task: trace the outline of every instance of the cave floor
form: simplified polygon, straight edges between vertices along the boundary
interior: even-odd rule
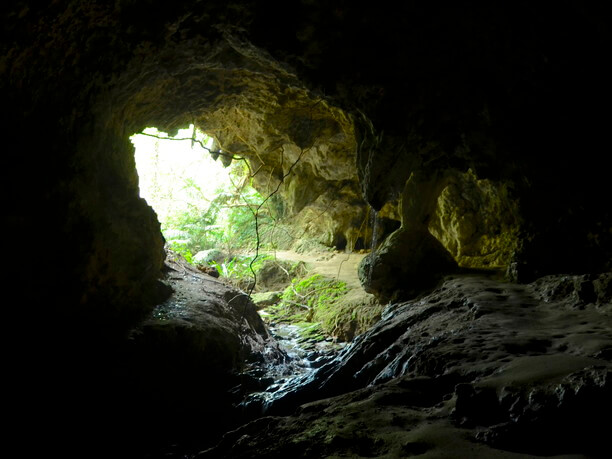
[[[245,294],[172,258],[167,264],[175,295],[155,310],[142,335],[143,352],[151,351],[150,343],[162,343],[164,355],[156,347],[149,379],[159,381],[163,374],[166,387],[179,382],[182,390],[195,395],[179,414],[189,420],[201,418],[204,427],[213,419],[220,429],[225,416],[227,428],[206,439],[196,440],[205,427],[192,430],[195,446],[183,457],[198,458],[375,457],[484,458],[543,457],[571,458],[608,457],[609,414],[612,410],[612,274],[573,276],[547,276],[527,285],[501,281],[493,275],[465,274],[449,276],[431,293],[410,301],[386,305],[380,321],[349,343],[336,357],[310,372],[293,372],[278,341],[271,338]],[[280,258],[305,262],[324,275],[355,283],[356,267],[363,255],[331,253],[325,254],[276,254]],[[276,372],[284,365],[290,370],[282,383],[263,400],[240,410],[240,396],[221,402],[225,384],[240,383],[244,396],[263,390],[272,382],[257,376],[257,371],[273,368]],[[224,373],[224,362],[237,361],[247,355],[260,356],[251,362],[252,375],[241,380],[211,383],[209,372]],[[169,406],[175,406],[175,398],[168,399]]]
[[[269,254],[279,259],[295,262],[301,261],[309,265],[309,274],[319,274],[329,278],[345,282],[350,290],[355,290],[355,293],[365,296],[369,296],[363,289],[358,277],[358,268],[359,264],[366,254],[361,253],[325,252],[298,253],[294,251],[281,251],[269,252]]]
[[[527,285],[511,284],[480,275],[450,276],[437,290],[420,299],[388,306],[380,322],[352,342],[334,361],[284,387],[268,407],[266,415],[226,434],[220,444],[196,457],[434,457],[438,458],[513,457],[607,457],[612,403],[612,304],[610,300],[610,274],[599,276],[551,276]]]

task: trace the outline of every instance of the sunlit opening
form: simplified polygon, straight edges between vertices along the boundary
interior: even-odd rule
[[[173,138],[153,127],[147,128],[141,133],[133,135],[131,139],[135,147],[135,159],[139,180],[140,194],[156,212],[166,241],[172,249],[182,254],[190,261],[200,252],[214,248],[230,251],[238,249],[251,249],[255,244],[255,232],[254,215],[263,199],[252,186],[248,167],[245,161],[231,161],[230,156],[216,149],[214,139],[191,126],[181,130]]]

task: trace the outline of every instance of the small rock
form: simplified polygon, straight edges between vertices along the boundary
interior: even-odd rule
[[[251,295],[253,302],[257,307],[259,309],[276,304],[280,301],[282,292],[278,291],[272,291],[274,292],[269,292],[255,293]]]
[[[218,278],[220,275],[219,271],[214,267],[201,265],[197,265],[198,270],[215,278]]]

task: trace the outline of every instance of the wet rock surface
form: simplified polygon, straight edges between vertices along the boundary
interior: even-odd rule
[[[250,390],[244,393],[248,395],[239,403],[239,407],[248,418],[259,417],[265,407],[280,394],[284,393],[288,387],[293,388],[296,380],[307,379],[315,370],[332,361],[347,344],[327,338],[323,339],[319,330],[312,330],[318,333],[314,338],[308,336],[308,331],[299,325],[279,323],[269,325],[270,334],[276,340],[275,345],[284,355],[263,365],[259,361],[249,365],[244,373],[248,375],[255,375],[260,383],[249,388]],[[317,324],[313,324],[309,326],[317,329]]]
[[[257,359],[264,360],[263,353],[272,348],[267,341],[270,337],[250,298],[243,292],[235,289],[220,281],[214,276],[204,273],[184,260],[180,255],[169,252],[165,265],[168,272],[167,280],[174,293],[163,303],[156,306],[151,315],[139,328],[132,332],[132,340],[137,343],[144,341],[158,342],[161,350],[179,353],[181,348],[186,352],[201,354],[198,358],[206,362],[211,371],[239,369],[244,361]],[[183,343],[172,343],[174,339],[186,341]]]
[[[144,441],[132,445],[135,454],[159,454],[175,443],[175,455],[187,454],[191,448],[213,441],[218,435],[239,423],[241,412],[235,407],[246,395],[271,383],[263,375],[263,369],[278,365],[290,358],[269,333],[247,294],[230,286],[190,265],[178,254],[169,251],[165,263],[166,281],[173,291],[172,295],[164,302],[156,306],[149,317],[138,327],[131,332],[126,350],[133,384],[140,387],[134,390],[139,400],[135,402],[135,418],[139,420]]]
[[[296,378],[274,394],[263,409],[265,416],[227,434],[218,446],[202,453],[197,457],[301,457],[347,455],[358,457],[398,457],[427,453],[437,457],[523,457],[527,455],[577,454],[581,457],[604,457],[608,448],[605,432],[612,426],[607,416],[596,416],[611,411],[612,302],[608,290],[599,286],[609,285],[612,274],[593,276],[552,276],[528,285],[513,284],[481,276],[457,276],[449,278],[437,289],[420,300],[390,305],[377,325],[357,338],[332,361],[313,372]],[[559,287],[570,285],[588,289],[587,283],[600,293],[589,302],[577,301],[577,288]]]

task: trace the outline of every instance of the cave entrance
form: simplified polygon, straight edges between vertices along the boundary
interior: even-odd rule
[[[252,186],[249,167],[245,160],[235,161],[216,146],[213,138],[190,125],[172,137],[154,127],[147,128],[130,138],[135,148],[135,161],[139,179],[140,194],[156,212],[165,239],[171,249],[181,254],[190,262],[223,262],[210,253],[215,250],[227,254],[240,250],[252,250],[258,242],[254,220],[257,212],[259,224],[266,224],[266,213],[260,208],[264,199]]]

